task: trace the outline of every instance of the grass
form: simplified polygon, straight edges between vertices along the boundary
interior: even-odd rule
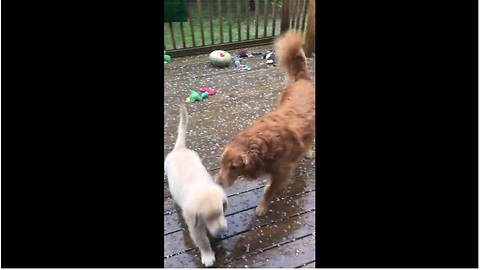
[[[220,29],[220,24],[222,27],[223,39],[223,43],[230,43],[230,35],[228,19],[228,13],[226,0],[221,0],[221,23],[219,19],[217,1],[212,1],[212,14],[213,44],[221,44]],[[259,0],[258,10],[258,38],[260,38],[272,36],[273,30],[273,0]],[[250,11],[249,20],[247,21],[246,9],[248,0],[241,0],[240,3],[241,14],[240,19],[241,40],[247,40],[247,25],[250,20],[249,35],[249,39],[255,39],[255,11]],[[210,25],[207,2],[202,2],[202,20],[205,45],[212,45],[211,37],[212,33]],[[193,35],[195,38],[195,46],[202,46],[200,22],[198,9],[195,2],[191,7],[193,29]],[[231,14],[232,42],[239,41],[238,32],[238,27],[237,8],[236,1],[231,0]],[[176,48],[185,48],[182,39],[180,23],[177,22],[172,24]],[[164,22],[164,43],[167,51],[174,49],[173,45],[169,24]],[[183,28],[185,39],[185,47],[193,47],[192,35],[192,31],[190,27],[190,22],[183,22]],[[276,0],[275,36],[280,33],[281,15],[281,0]],[[264,18],[264,1],[268,1],[267,26],[267,32],[264,37],[265,16]]]

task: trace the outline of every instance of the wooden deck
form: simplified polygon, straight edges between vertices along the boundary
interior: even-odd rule
[[[211,67],[208,61],[208,55],[172,59],[171,63],[165,65],[164,102],[164,155],[171,151],[175,141],[178,122],[178,104],[184,101],[191,91],[197,91],[202,87],[208,87],[217,90],[217,94],[201,102],[187,105],[189,116],[189,131],[187,137],[187,145],[199,153],[204,164],[213,176],[219,171],[219,157],[225,145],[233,135],[273,108],[284,83],[284,73],[277,67],[268,67],[260,56],[250,57],[244,62],[253,69],[247,72],[235,72],[232,66],[222,69]],[[226,189],[229,199],[229,207],[226,213],[229,228],[218,239],[211,241],[216,254],[216,260],[214,267],[230,268],[261,267],[288,268],[304,267],[311,268],[315,267],[315,159],[303,160],[287,189],[278,195],[269,212],[266,216],[259,218],[254,215],[255,208],[263,193],[264,179],[253,181],[238,179],[234,185]],[[199,251],[193,244],[179,211],[173,203],[168,190],[168,185],[164,176],[164,268],[183,268],[202,267]],[[308,65],[314,77],[315,58],[308,58]],[[266,46],[248,49],[250,51],[264,51],[273,47]]]

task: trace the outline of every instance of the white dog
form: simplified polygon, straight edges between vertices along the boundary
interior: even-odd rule
[[[174,148],[167,156],[165,160],[165,169],[167,174],[170,192],[174,201],[180,206],[184,218],[187,224],[191,237],[201,252],[202,263],[206,266],[211,266],[215,261],[215,256],[207,236],[207,229],[212,236],[217,236],[220,231],[227,228],[227,222],[224,216],[224,212],[227,206],[227,197],[223,189],[218,185],[214,181],[202,163],[198,154],[186,147],[186,131],[188,120],[188,115],[185,107],[182,103],[180,106],[180,123],[178,129],[178,136]]]

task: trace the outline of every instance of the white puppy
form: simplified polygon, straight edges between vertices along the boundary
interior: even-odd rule
[[[178,129],[178,137],[174,148],[167,156],[165,160],[165,169],[167,174],[170,192],[174,201],[180,206],[184,218],[187,224],[191,237],[201,252],[202,262],[205,266],[211,266],[215,261],[215,256],[207,236],[207,228],[212,236],[217,236],[220,231],[227,228],[227,222],[224,216],[224,212],[227,206],[227,197],[223,189],[218,185],[214,181],[202,163],[198,154],[186,147],[186,131],[188,120],[188,115],[185,107],[182,103],[180,106],[180,123]]]

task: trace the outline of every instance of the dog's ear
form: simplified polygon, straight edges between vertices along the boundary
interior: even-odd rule
[[[255,171],[256,167],[256,161],[258,154],[256,151],[250,151],[247,153],[245,153],[241,155],[243,163],[244,163],[244,170],[250,173],[250,172]]]
[[[261,155],[259,149],[255,148],[251,148],[245,155],[242,155],[242,159],[244,160],[245,167],[244,171],[246,176],[248,176],[252,179],[256,179],[261,172],[260,170],[263,168],[263,160]]]
[[[242,162],[245,166],[246,167],[252,163],[252,160],[247,153],[242,153],[240,156],[242,160]]]
[[[266,156],[268,152],[268,146],[261,140],[256,140],[255,142],[251,143],[247,155],[252,159],[250,160],[252,163],[256,163],[257,166],[263,166],[263,161]]]
[[[254,179],[255,177],[254,173],[255,171],[255,163],[252,157],[250,151],[249,153],[245,153],[241,154],[242,161],[244,165],[243,174],[245,176],[248,178],[250,178]]]
[[[226,147],[223,152],[222,152],[220,156],[220,160],[223,160],[225,154],[229,149],[227,145]]]

